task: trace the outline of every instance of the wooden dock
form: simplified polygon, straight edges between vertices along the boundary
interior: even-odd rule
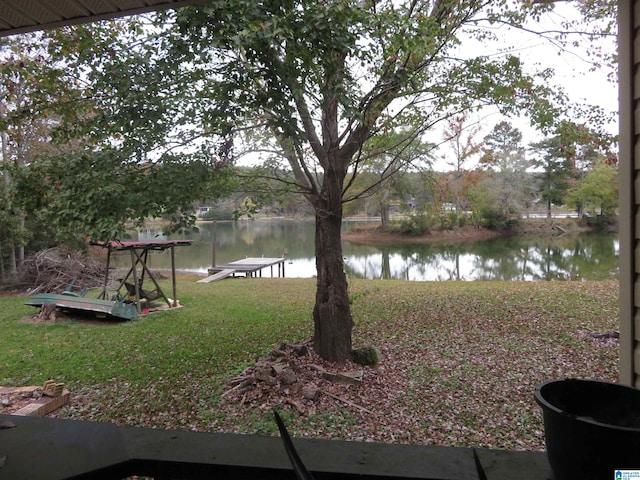
[[[247,258],[231,262],[226,264],[213,267],[208,269],[209,276],[198,281],[198,283],[208,283],[230,277],[234,277],[238,273],[243,273],[247,277],[262,277],[262,270],[266,268],[270,268],[271,277],[274,277],[274,266],[277,266],[277,277],[285,277],[285,258],[248,257]]]

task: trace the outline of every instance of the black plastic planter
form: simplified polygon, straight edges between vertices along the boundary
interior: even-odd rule
[[[548,459],[556,480],[601,480],[614,479],[614,472],[621,469],[640,470],[640,390],[618,384],[592,380],[566,379],[546,382],[537,387],[534,394],[536,402],[542,407]]]

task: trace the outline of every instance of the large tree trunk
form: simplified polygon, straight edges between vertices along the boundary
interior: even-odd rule
[[[348,296],[348,285],[344,271],[341,238],[342,206],[342,182],[345,176],[331,168],[325,174],[320,198],[316,200],[315,208],[316,214],[315,245],[317,276],[316,302],[313,313],[314,325],[314,349],[323,359],[333,362],[342,363],[351,358],[352,352],[352,330],[353,324]]]

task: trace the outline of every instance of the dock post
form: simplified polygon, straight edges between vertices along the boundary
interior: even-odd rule
[[[211,263],[212,268],[216,268],[216,250],[217,224],[217,220],[213,220],[212,237],[212,265]]]

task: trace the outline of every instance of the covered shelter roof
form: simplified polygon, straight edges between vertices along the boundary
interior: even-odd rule
[[[211,0],[1,0],[0,5],[0,37],[75,24],[111,19],[128,15],[140,14],[163,9],[176,8],[202,3],[207,3]]]
[[[105,248],[109,248],[113,250],[127,250],[136,249],[159,250],[165,250],[177,246],[187,246],[192,244],[194,240],[167,240],[145,241],[126,241],[112,240],[107,242],[97,241],[91,241],[90,245],[100,246]]]
[[[127,274],[119,280],[116,296],[119,297],[123,288],[127,291],[131,301],[135,303],[138,314],[143,312],[142,303],[161,297],[169,308],[175,308],[179,306],[177,299],[174,248],[178,246],[187,246],[192,244],[194,240],[167,240],[145,241],[126,241],[112,240],[107,242],[90,240],[89,244],[108,249],[105,276],[105,281],[102,292],[99,298],[106,299],[112,252],[126,251],[130,253],[131,264]],[[149,267],[148,261],[150,251],[164,251],[168,249],[171,256],[171,278],[173,294],[173,298],[169,298],[155,279]],[[145,279],[150,280],[155,288],[154,290],[145,290]]]

